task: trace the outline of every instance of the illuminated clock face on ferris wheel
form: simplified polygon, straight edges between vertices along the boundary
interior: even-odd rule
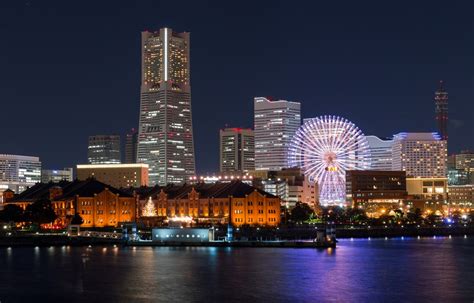
[[[300,167],[306,176],[308,176],[310,181],[317,182],[319,190],[319,200],[321,205],[339,205],[345,203],[346,197],[346,185],[345,183],[347,170],[365,170],[370,169],[370,152],[367,140],[364,135],[352,122],[340,117],[328,115],[310,119],[305,119],[304,124],[297,130],[290,143],[288,151],[288,159],[290,167]]]

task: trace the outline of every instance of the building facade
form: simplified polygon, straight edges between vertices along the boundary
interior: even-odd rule
[[[462,152],[458,154],[455,154],[455,168],[457,169],[466,171],[470,173],[474,173],[474,151],[465,150],[464,151],[460,151]]]
[[[94,178],[104,183],[116,188],[126,188],[133,187],[148,186],[149,182],[148,173],[148,164],[140,164],[102,164],[77,165],[77,178],[80,180],[86,180],[89,178]]]
[[[406,171],[407,177],[426,178],[442,178],[446,177],[447,171],[446,167],[447,163],[447,143],[436,133],[399,133],[394,135],[394,139],[392,157],[392,170],[401,171]]]
[[[182,184],[188,181],[190,177],[195,175],[195,165],[191,105],[190,64],[190,37],[188,32],[178,33],[168,28],[163,28],[158,31],[152,32],[142,32],[142,71],[137,162],[148,164],[150,184],[156,184],[165,185],[170,183],[177,184]]]
[[[12,199],[6,201],[5,204],[14,204],[20,206],[23,210],[29,205],[40,199],[50,199],[55,212],[58,217],[54,223],[55,225],[63,227],[67,226],[76,212],[85,220],[81,227],[118,227],[123,223],[134,222],[136,218],[136,201],[133,196],[94,179],[89,179],[84,181],[76,180],[72,182],[64,181],[57,183],[38,183]]]
[[[276,101],[272,101],[263,97],[254,97],[254,122],[255,144],[255,170],[280,170],[288,167],[288,146],[294,134],[301,124],[301,103],[282,100]]]
[[[376,136],[366,136],[370,151],[371,155],[371,170],[388,171],[392,170],[392,148],[394,141],[391,139],[383,139]]]
[[[474,209],[474,185],[448,185],[448,193],[450,209],[450,213],[457,212],[461,214],[467,214]]]
[[[391,211],[405,207],[404,202],[407,197],[406,175],[404,171],[382,171],[368,170],[364,171],[346,171],[346,190],[347,204],[353,207],[365,210],[368,216],[373,217],[378,217],[385,214],[389,214]]]
[[[251,129],[235,128],[226,128],[220,130],[220,172],[224,173],[229,172],[247,172],[255,169],[254,133]]]
[[[121,164],[121,159],[120,136],[116,135],[96,135],[94,136],[89,136],[88,155],[88,164]]]
[[[67,181],[73,181],[74,179],[73,168],[63,168],[65,169],[57,170],[51,170],[45,169],[41,171],[41,181],[42,183],[55,182],[59,182],[64,180]]]
[[[133,163],[137,163],[137,152],[138,136],[138,132],[136,129],[132,129],[126,134],[125,151],[125,159],[124,163],[131,164]]]
[[[249,185],[239,181],[235,181],[228,183],[201,184],[179,186],[175,185],[157,186],[150,188],[137,188],[134,192],[139,202],[138,211],[140,217],[146,219],[151,212],[154,216],[167,218],[171,220],[187,219],[197,223],[219,223],[224,224],[230,222],[235,226],[248,225],[277,226],[280,222],[280,199]],[[149,211],[151,207],[146,207],[150,200],[153,204],[153,211]]]
[[[407,205],[412,209],[418,208],[426,215],[434,214],[439,215],[446,215],[449,213],[448,192],[448,183],[447,178],[407,178]]]
[[[39,157],[24,156],[20,155],[0,154],[0,192],[7,189],[10,189],[18,193],[37,183],[41,182],[41,163]]]
[[[451,185],[463,185],[474,184],[474,181],[472,177],[474,174],[470,174],[470,173],[464,170],[454,169],[448,169],[447,177],[448,179],[448,184]]]
[[[254,186],[262,189],[267,192],[279,197],[285,207],[290,208],[294,207],[298,202],[307,203],[310,207],[315,208],[319,206],[318,195],[318,187],[315,182],[311,182],[307,176],[305,176],[299,168],[285,168],[278,171],[256,171],[250,172]]]

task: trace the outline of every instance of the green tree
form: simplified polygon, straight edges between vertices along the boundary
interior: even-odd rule
[[[291,210],[290,216],[290,220],[294,222],[301,223],[309,219],[312,214],[314,214],[313,210],[311,208],[308,204],[299,202],[297,202],[295,207]]]
[[[24,213],[22,208],[17,205],[11,204],[7,204],[1,212],[0,210],[0,219],[1,221],[10,222],[22,222],[24,218],[23,213]]]
[[[58,217],[55,213],[50,200],[48,199],[40,199],[27,206],[25,213],[25,217],[28,221],[39,224],[51,223]]]
[[[407,213],[407,217],[408,221],[410,221],[418,224],[422,222],[422,213],[420,209],[418,208],[417,208],[413,211],[411,211]]]
[[[344,212],[346,213],[345,215],[350,221],[350,222],[359,224],[367,222],[368,217],[367,216],[364,210],[356,208],[349,208]]]
[[[326,207],[328,208],[323,208],[322,212],[322,216],[325,221],[330,221],[338,223],[343,223],[349,220],[343,208],[339,207]]]

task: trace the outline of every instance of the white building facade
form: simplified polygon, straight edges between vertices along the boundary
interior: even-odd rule
[[[394,141],[391,139],[383,139],[376,136],[366,136],[370,151],[371,155],[371,170],[388,171],[392,170],[392,149]]]
[[[23,191],[37,183],[41,182],[41,163],[39,157],[25,156],[20,155],[0,154],[0,193],[7,189],[10,189],[17,193],[19,193]]]
[[[254,97],[254,123],[255,145],[255,170],[272,170],[276,171],[288,167],[288,146],[294,134],[301,124],[301,103],[282,100],[276,101],[272,101],[263,97]]]

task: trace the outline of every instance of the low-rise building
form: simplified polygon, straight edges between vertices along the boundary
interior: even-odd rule
[[[414,209],[418,208],[426,215],[434,214],[439,215],[446,215],[449,213],[448,194],[447,196],[448,188],[448,182],[447,178],[407,178],[407,191],[408,195],[407,200],[407,205]]]
[[[307,203],[310,207],[315,208],[319,205],[318,200],[318,185],[314,182],[310,182],[308,178],[303,174],[299,168],[285,168],[279,171],[253,171],[249,173],[253,178],[253,184],[256,186],[281,198],[282,202],[287,208],[291,208],[295,206],[297,202]]]
[[[80,214],[84,221],[82,227],[116,227],[125,222],[134,222],[136,217],[136,200],[132,195],[105,184],[94,179],[89,179],[82,181],[76,180],[72,182],[64,181],[56,183],[39,183],[3,203],[19,205],[23,210],[29,205],[40,199],[49,199],[58,218],[54,223],[59,226],[67,226],[75,213]]]
[[[230,221],[234,226],[249,225],[260,225],[275,226],[280,223],[280,202],[279,198],[240,181],[235,181],[228,183],[219,183],[209,184],[201,183],[190,185],[174,185],[136,188],[133,192],[138,198],[138,216],[143,218],[152,217],[165,217],[169,219],[175,219],[192,220],[196,223],[207,223],[211,224],[218,223],[224,224]]]
[[[406,180],[406,173],[403,171],[380,171],[372,170],[360,171],[352,170],[346,172],[346,191],[347,203],[353,207],[365,210],[368,216],[373,217],[379,217],[380,215],[387,214],[391,211],[396,209],[405,208],[404,201],[407,197]]]
[[[148,164],[137,163],[135,164],[91,164],[77,165],[77,178],[80,180],[85,180],[91,177],[117,188],[123,188],[134,187],[147,186],[149,181],[148,176]]]
[[[459,212],[463,214],[468,213],[474,209],[474,185],[449,185],[448,188],[449,206],[450,213]]]
[[[43,169],[41,172],[41,182],[44,183],[53,182],[68,181],[72,181],[74,180],[73,173],[73,168],[65,168],[63,169],[58,170],[50,169]]]

